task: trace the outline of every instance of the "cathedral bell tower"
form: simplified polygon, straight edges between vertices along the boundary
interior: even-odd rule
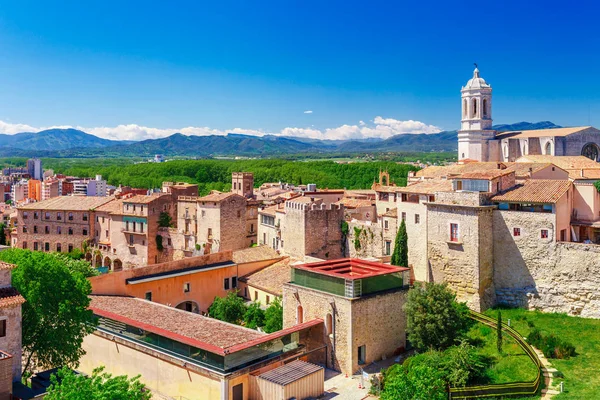
[[[499,146],[495,140],[495,132],[492,128],[492,88],[484,79],[480,77],[480,73],[476,65],[473,76],[461,90],[462,113],[461,124],[461,128],[458,134],[458,160],[469,159],[480,161],[496,161],[498,149],[495,147]]]

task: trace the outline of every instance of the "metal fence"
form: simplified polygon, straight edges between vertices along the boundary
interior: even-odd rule
[[[529,357],[537,367],[537,376],[533,381],[475,386],[470,386],[459,388],[449,388],[449,399],[464,399],[494,397],[516,396],[531,395],[536,394],[539,389],[542,378],[542,371],[541,373],[542,364],[537,354],[531,345],[529,345],[519,333],[507,325],[502,323],[502,331],[513,338]],[[484,324],[493,328],[497,328],[497,320],[483,314],[474,311],[470,311],[470,317],[476,321]]]

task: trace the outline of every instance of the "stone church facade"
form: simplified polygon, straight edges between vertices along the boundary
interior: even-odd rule
[[[549,129],[497,132],[492,128],[492,87],[480,75],[478,68],[474,69],[473,76],[461,90],[462,111],[461,128],[458,134],[458,159],[462,160],[515,162],[519,157],[534,155],[571,156],[582,155],[596,161],[600,161],[600,131],[594,127],[588,126]]]

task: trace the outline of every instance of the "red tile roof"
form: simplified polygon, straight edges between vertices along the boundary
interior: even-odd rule
[[[203,197],[200,197],[196,200],[199,202],[220,202],[232,196],[243,197],[239,195],[231,192],[222,193],[218,192],[215,192]]]
[[[14,287],[6,287],[4,288],[0,288],[0,308],[13,307],[24,303],[25,300]]]
[[[516,186],[491,198],[493,202],[538,203],[554,204],[571,188],[572,184],[569,180],[528,180],[523,183]]]
[[[402,193],[427,194],[433,194],[436,192],[443,192],[452,191],[452,183],[450,180],[442,179],[429,179],[413,183],[405,187],[397,187],[395,192]]]
[[[410,270],[409,268],[392,266],[392,265],[351,258],[346,258],[342,259],[332,260],[321,262],[296,265],[292,265],[292,268],[305,270],[319,274],[327,275],[350,280],[359,279],[388,274],[401,272]]]
[[[258,271],[239,278],[240,281],[246,283],[250,286],[257,288],[278,296],[283,296],[283,285],[290,281],[291,274],[290,259],[287,258]]]

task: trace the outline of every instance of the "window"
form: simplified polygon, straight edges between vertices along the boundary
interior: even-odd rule
[[[88,215],[87,213],[83,213],[83,221],[87,221],[88,219]]]
[[[34,219],[38,219],[39,218],[39,214],[36,210],[36,212],[34,212]]]
[[[252,223],[250,226],[250,232],[253,233],[254,231],[254,226]]]
[[[202,210],[201,215],[201,217],[205,217],[206,213],[205,210]]]
[[[224,290],[229,290],[230,288],[230,283],[229,278],[224,278],[224,286],[223,284]]]
[[[62,250],[62,248],[61,243],[57,243],[56,246],[56,250],[57,252],[61,252]]]
[[[513,227],[513,236],[515,236],[516,237],[521,235],[521,233],[520,228],[515,227],[514,229]]]
[[[482,106],[483,117],[487,117],[487,99],[483,99]]]
[[[129,239],[129,245],[132,246],[134,245],[134,235],[130,234]]]
[[[145,293],[145,300],[152,301],[152,292],[150,291]]]
[[[63,213],[59,212],[57,214],[57,220],[62,220],[62,214]]]
[[[107,237],[108,239],[109,234],[109,230],[105,230],[105,237]]]
[[[473,99],[472,106],[472,117],[477,117],[477,99]]]
[[[420,216],[419,214],[415,214],[415,224],[419,224],[420,222]]]
[[[237,212],[237,218],[240,218],[241,216],[241,212],[239,209]]]
[[[298,305],[297,310],[296,323],[298,324],[302,324],[303,322],[304,316],[303,307],[300,305]]]
[[[451,223],[450,226],[450,241],[454,242],[458,242],[459,240],[459,235],[458,224],[454,223]]]
[[[188,281],[187,283],[184,283],[183,288],[184,293],[189,293],[190,291],[191,285]]]
[[[73,251],[73,244],[69,244],[68,247],[68,251],[69,253]]]
[[[45,219],[48,220],[50,219],[50,214],[51,213],[47,212],[45,214]]]
[[[50,228],[49,226],[45,226],[45,234],[50,234]]]
[[[25,226],[22,227],[22,232],[25,233],[27,233],[27,227]]]
[[[562,229],[560,232],[560,240],[563,241],[567,241],[567,231],[566,229]]]
[[[258,293],[255,289],[254,296],[254,300],[257,301],[258,299]]]
[[[57,234],[59,234],[59,236],[62,232],[62,228],[61,226],[57,226]]]
[[[237,288],[237,276],[235,276],[231,278],[231,284],[232,288]]]
[[[73,213],[68,213],[68,220],[71,221],[73,220]]]
[[[325,320],[326,330],[326,331],[328,335],[332,335],[333,331],[333,318],[331,313],[328,313]]]
[[[68,230],[68,235],[73,235],[73,228],[69,227]]]
[[[46,252],[50,251],[50,246],[49,242],[45,242],[44,247],[44,251],[46,251]]]
[[[129,231],[129,221],[126,221],[126,225],[125,230],[128,231]]]
[[[541,232],[541,238],[544,239],[548,238],[548,230],[546,229],[542,229]]]
[[[38,242],[34,242],[34,250],[37,251],[38,249]]]
[[[385,255],[390,255],[391,253],[391,241],[385,241]]]
[[[34,233],[38,233],[38,229],[37,225],[34,225]]]
[[[27,249],[28,248],[27,243],[25,240],[22,245],[23,250],[24,249]]]
[[[88,234],[88,230],[85,228],[82,230],[82,234],[85,236]]]
[[[406,221],[406,212],[402,212],[401,215],[402,221]]]
[[[5,319],[0,321],[0,337],[5,337],[6,335],[6,326],[7,320]]]
[[[23,212],[23,219],[28,219],[28,212]]]
[[[389,229],[389,222],[388,220],[384,220],[384,229],[387,229],[385,230]]]

